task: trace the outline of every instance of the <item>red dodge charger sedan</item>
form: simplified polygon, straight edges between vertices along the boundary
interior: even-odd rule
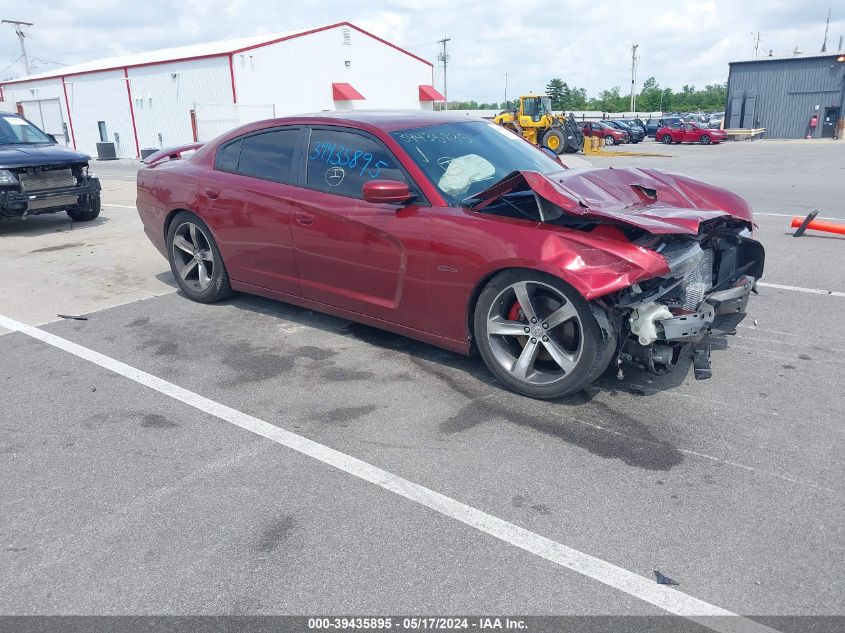
[[[538,398],[556,398],[576,391],[595,380],[612,363],[629,363],[658,374],[673,367],[684,349],[691,350],[696,378],[709,377],[709,336],[731,334],[742,317],[754,282],[763,274],[764,250],[751,236],[753,214],[748,204],[730,192],[684,177],[647,169],[568,169],[557,159],[495,124],[446,113],[353,111],[296,116],[248,124],[207,143],[166,150],[150,157],[138,174],[138,208],[147,235],[166,258],[184,295],[198,302],[215,302],[235,291],[253,293],[343,317],[466,354],[477,353],[500,382],[519,393]]]
[[[704,128],[694,123],[685,123],[681,122],[660,127],[655,134],[655,139],[667,144],[678,143],[696,143],[704,145],[711,144],[717,144],[728,139],[725,130]]]

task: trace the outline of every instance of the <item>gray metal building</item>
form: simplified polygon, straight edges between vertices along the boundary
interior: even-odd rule
[[[843,101],[845,94],[845,52],[836,53],[798,54],[787,57],[766,57],[753,60],[736,61],[729,64],[729,72],[725,126],[729,128],[766,128],[766,138],[843,138]]]

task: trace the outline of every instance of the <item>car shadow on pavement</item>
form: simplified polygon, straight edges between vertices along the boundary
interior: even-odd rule
[[[648,470],[668,471],[682,462],[685,456],[676,446],[676,434],[670,420],[652,415],[642,416],[632,404],[632,397],[648,396],[677,387],[689,372],[690,360],[682,358],[676,372],[663,376],[627,372],[624,381],[616,381],[614,368],[610,368],[604,377],[592,385],[568,397],[553,401],[536,400],[509,391],[494,379],[478,356],[464,356],[385,331],[280,302],[251,295],[236,295],[217,304],[208,304],[209,308],[231,307],[362,342],[367,345],[403,355],[407,358],[407,367],[395,375],[404,374],[408,380],[420,379],[419,389],[433,382],[451,406],[443,417],[433,422],[433,429],[444,442],[484,428],[496,428],[503,424],[508,427],[526,429],[586,450],[603,458],[618,459],[627,465]],[[373,378],[367,389],[376,389],[379,382],[393,377],[385,373]]]
[[[268,316],[347,337],[384,349],[404,354],[420,369],[422,363],[439,365],[445,373],[456,372],[485,385],[507,391],[492,375],[477,354],[466,356],[384,330],[274,300],[247,294],[237,294],[231,298],[215,305],[230,305]],[[660,392],[675,389],[685,381],[692,368],[691,352],[684,350],[674,370],[665,374],[656,375],[628,366],[624,367],[622,381],[617,378],[618,367],[611,365],[597,381],[586,390],[556,401],[561,404],[579,405],[592,398],[587,391],[596,389],[609,392],[612,396],[617,392],[640,396],[650,396]],[[166,283],[175,285],[169,272],[156,276]],[[725,349],[724,339],[714,339],[713,349]],[[442,372],[437,372],[441,378],[448,379]]]
[[[77,229],[98,227],[108,222],[110,218],[101,215],[93,220],[85,222],[74,222],[63,212],[58,213],[30,216],[22,219],[16,218],[0,219],[0,237],[16,236],[23,237],[35,237],[58,232],[71,232]]]

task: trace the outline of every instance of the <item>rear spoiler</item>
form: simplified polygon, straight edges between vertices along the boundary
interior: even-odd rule
[[[196,150],[203,146],[203,143],[191,143],[162,150],[150,155],[141,162],[148,166],[152,166],[165,160],[173,160],[182,158],[182,155]]]

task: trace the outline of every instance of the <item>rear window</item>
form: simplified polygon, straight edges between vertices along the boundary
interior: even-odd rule
[[[228,144],[221,149],[218,159],[218,168],[225,171],[236,172],[237,170],[242,144],[242,139]]]
[[[244,137],[228,144],[221,149],[217,159],[218,168],[225,171],[231,171],[247,176],[288,184],[293,182],[293,156],[298,143],[300,130],[294,128],[272,130]]]

